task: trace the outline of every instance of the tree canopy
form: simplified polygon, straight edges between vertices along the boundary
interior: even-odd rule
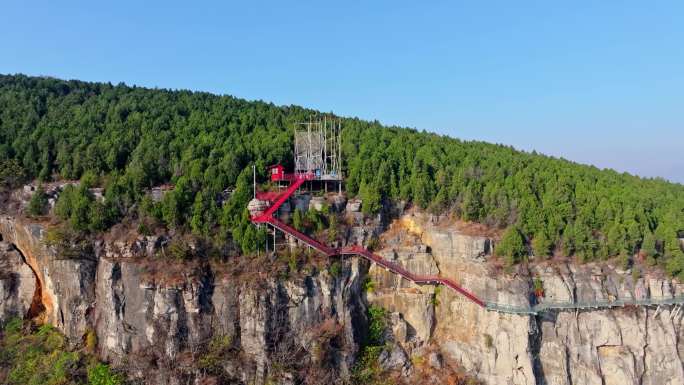
[[[250,226],[244,209],[251,196],[251,164],[255,164],[261,178],[265,178],[265,166],[280,162],[290,169],[294,125],[320,113],[296,106],[280,106],[199,92],[165,90],[17,75],[0,77],[0,163],[12,166],[0,182],[8,185],[25,176],[42,179],[79,179],[93,174],[106,191],[103,204],[76,187],[66,195],[67,202],[58,204],[58,215],[89,231],[99,231],[136,209],[156,217],[171,227],[185,228],[202,235],[230,234],[244,250],[264,236]],[[347,193],[365,198],[364,209],[368,214],[381,210],[385,201],[402,199],[436,213],[450,212],[466,220],[481,222],[500,229],[510,228],[537,253],[549,254],[555,249],[588,261],[636,252],[643,247],[656,263],[661,263],[673,274],[684,276],[684,257],[676,232],[684,229],[684,186],[659,179],[646,179],[533,153],[520,152],[508,146],[462,140],[353,118],[342,120],[344,170]],[[176,187],[159,204],[145,199],[145,189],[169,182]],[[219,199],[226,188],[235,190],[226,202]],[[515,238],[516,254],[520,248]]]

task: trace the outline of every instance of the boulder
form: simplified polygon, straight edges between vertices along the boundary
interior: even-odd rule
[[[337,195],[333,195],[330,199],[332,209],[337,212],[341,212],[344,211],[347,203],[346,197],[342,194],[335,194]]]
[[[325,205],[326,205],[326,201],[324,197],[312,197],[310,201],[309,202],[308,208],[311,209],[318,211],[322,211]]]
[[[309,203],[311,199],[311,195],[309,194],[302,194],[296,196],[292,198],[292,200],[294,207],[302,212],[306,212],[307,211],[309,207]]]
[[[346,207],[346,211],[351,213],[355,213],[360,211],[361,209],[362,201],[359,199],[352,199],[347,202]]]

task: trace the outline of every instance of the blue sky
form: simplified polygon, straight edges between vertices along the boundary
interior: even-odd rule
[[[340,114],[432,131],[456,137],[500,143],[646,176],[658,176],[684,183],[684,1],[623,1],[527,2],[495,1],[465,2],[375,1],[315,2],[311,1],[191,2],[119,1],[115,2],[23,1],[5,0],[0,10],[0,73],[21,73],[156,87],[194,89],[283,104],[296,104]]]

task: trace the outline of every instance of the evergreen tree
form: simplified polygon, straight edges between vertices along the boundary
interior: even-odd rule
[[[380,200],[380,195],[377,188],[362,181],[359,191],[359,195],[362,201],[362,212],[365,214],[370,215],[378,212],[381,207]]]
[[[462,209],[462,213],[463,219],[470,221],[477,221],[480,217],[480,212],[482,207],[479,190],[474,184],[470,184],[466,189],[463,196]]]
[[[5,159],[4,161],[0,155],[0,191],[13,189],[18,187],[25,180],[26,176],[24,171],[19,162],[15,159]],[[0,134],[0,139],[3,137]],[[0,146],[2,146],[1,142]]]
[[[654,258],[658,256],[658,252],[656,246],[656,239],[652,232],[648,231],[644,236],[644,238],[641,244],[641,249],[642,253],[644,253],[646,257],[654,257]]]
[[[507,265],[512,265],[522,261],[527,255],[527,251],[525,245],[525,241],[518,227],[512,226],[505,231],[495,250],[496,254],[505,258]]]
[[[34,216],[38,216],[46,214],[48,206],[48,197],[43,187],[40,183],[36,190],[33,194],[30,200],[27,208],[29,215]]]
[[[545,231],[540,231],[535,237],[532,242],[532,248],[535,256],[542,257],[547,257],[551,254],[553,244],[547,235]]]

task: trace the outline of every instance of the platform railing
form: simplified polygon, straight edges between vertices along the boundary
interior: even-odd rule
[[[502,313],[521,314],[528,314],[535,315],[546,311],[561,310],[580,310],[603,309],[632,306],[656,306],[679,305],[684,305],[684,295],[669,297],[652,297],[641,299],[627,298],[611,300],[579,301],[574,302],[570,301],[564,302],[542,302],[538,304],[526,306],[505,304],[493,302],[485,302],[485,309]]]

